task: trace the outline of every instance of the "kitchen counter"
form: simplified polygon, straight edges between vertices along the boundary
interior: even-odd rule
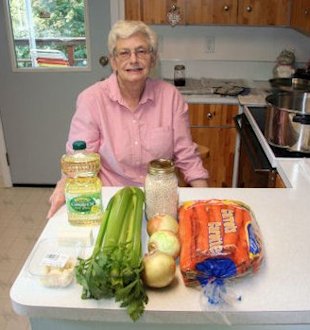
[[[310,161],[303,159],[289,160],[280,159],[277,164],[279,170],[290,183],[291,188],[285,189],[198,188],[180,188],[180,201],[195,199],[225,198],[240,200],[250,205],[255,214],[262,233],[265,249],[265,262],[258,273],[233,281],[233,290],[242,297],[241,301],[222,309],[220,313],[213,311],[206,311],[201,302],[201,294],[199,290],[185,287],[179,272],[175,281],[171,287],[165,289],[148,291],[149,300],[143,317],[135,323],[130,320],[126,312],[111,300],[81,300],[81,287],[75,283],[64,289],[45,288],[26,275],[25,265],[12,287],[10,293],[13,307],[16,312],[30,318],[33,330],[40,329],[164,329],[225,329],[227,324],[234,325],[228,329],[310,329],[310,282],[309,278],[310,268],[309,257],[310,253],[309,222]],[[39,239],[54,237],[61,226],[69,227],[64,206],[48,223]],[[105,205],[118,188],[104,187],[103,192]]]
[[[260,81],[240,80],[236,79],[231,81],[238,85],[243,86],[250,91],[245,95],[241,93],[239,96],[224,96],[219,94],[211,93],[203,93],[203,89],[199,90],[195,94],[195,86],[199,80],[191,79],[196,82],[195,84],[191,83],[183,90],[183,87],[178,88],[188,103],[220,104],[254,105],[256,106],[265,105],[265,98],[269,93],[270,89],[270,85],[268,81]],[[201,80],[205,80],[208,84],[212,82],[214,86],[220,86],[222,82],[225,82],[225,80],[210,79],[205,78],[201,78]],[[169,79],[164,79],[167,81],[173,84],[173,80]],[[191,92],[191,87],[193,89]]]

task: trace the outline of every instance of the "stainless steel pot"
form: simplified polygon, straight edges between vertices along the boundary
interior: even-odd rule
[[[283,92],[275,93],[266,97],[267,107],[267,114],[265,128],[265,136],[270,144],[278,147],[285,148],[291,151],[310,153],[310,93],[293,91],[295,92]]]
[[[275,93],[283,91],[293,91],[297,90],[300,91],[309,92],[310,90],[310,80],[299,78],[274,78],[269,80],[269,82],[272,88],[272,91]]]

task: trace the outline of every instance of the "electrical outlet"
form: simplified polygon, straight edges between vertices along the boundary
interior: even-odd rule
[[[206,53],[215,53],[215,37],[213,36],[206,36]]]

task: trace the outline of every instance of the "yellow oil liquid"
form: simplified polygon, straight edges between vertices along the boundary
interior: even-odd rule
[[[102,185],[100,180],[96,175],[91,177],[85,177],[67,178],[66,186],[65,189],[66,203],[68,215],[68,221],[73,225],[99,225],[102,220],[103,210],[101,196],[101,189]]]

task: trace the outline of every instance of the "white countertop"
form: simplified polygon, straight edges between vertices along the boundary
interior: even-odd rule
[[[266,104],[265,99],[268,94],[270,94],[270,85],[268,81],[253,81],[247,80],[244,84],[250,88],[249,94],[245,95],[240,95],[235,97],[231,96],[224,96],[217,94],[185,94],[183,95],[185,99],[188,103],[193,103],[216,104],[234,104],[258,106],[263,106]]]
[[[214,323],[215,319],[223,323],[222,314],[233,324],[263,325],[284,324],[310,324],[310,284],[309,275],[310,271],[309,206],[310,176],[310,161],[302,160],[278,160],[279,171],[290,181],[292,187],[287,189],[200,188],[180,188],[180,201],[192,199],[228,198],[240,200],[250,205],[255,214],[262,233],[265,249],[265,261],[261,270],[256,275],[234,280],[234,291],[242,296],[242,300],[231,307],[225,307],[220,314],[205,311],[200,302],[200,292],[196,289],[185,287],[179,273],[176,281],[170,288],[148,291],[149,300],[144,315],[139,321],[143,323],[160,323],[205,324]],[[14,311],[32,318],[41,318],[114,322],[117,314],[117,322],[131,322],[126,313],[112,300],[81,300],[81,287],[75,283],[64,289],[45,288],[28,276],[23,268],[11,289],[10,293]],[[47,224],[40,238],[55,237],[59,226],[69,226],[64,206]],[[117,189],[105,187],[103,193],[105,204]]]

